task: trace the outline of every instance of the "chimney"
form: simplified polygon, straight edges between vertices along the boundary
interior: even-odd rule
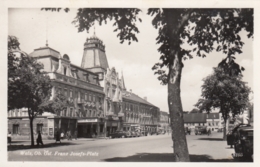
[[[142,98],[147,101],[147,97]]]

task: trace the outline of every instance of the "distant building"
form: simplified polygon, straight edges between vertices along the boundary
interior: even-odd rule
[[[164,111],[160,111],[160,122],[159,120],[160,129],[166,132],[171,128],[168,126],[170,126],[169,121],[169,113],[168,113]]]
[[[222,127],[221,120],[221,118],[220,113],[208,113],[206,119],[207,117],[206,122],[207,120],[207,126],[211,128],[212,131],[216,130]]]
[[[184,124],[187,127],[204,126],[206,126],[207,122],[206,121],[206,114],[204,113],[190,113],[188,114],[183,114]]]

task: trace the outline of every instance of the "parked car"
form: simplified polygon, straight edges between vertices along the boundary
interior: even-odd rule
[[[137,132],[135,131],[131,131],[132,137],[137,137]]]
[[[136,137],[140,137],[141,135],[142,134],[138,131],[135,131],[136,135]]]
[[[236,154],[240,154],[244,157],[252,157],[253,155],[253,126],[242,126],[237,129],[237,135],[235,137],[234,142],[234,146],[235,152]]]
[[[241,127],[248,127],[251,125],[245,124],[239,124],[236,126],[231,130],[227,133],[227,145],[230,145],[231,149],[232,148],[234,144],[235,146],[235,141],[236,137],[238,134],[238,129]]]
[[[124,138],[128,136],[127,133],[128,132],[122,131],[116,131],[112,133],[109,133],[108,136],[110,138]]]
[[[141,135],[143,136],[147,136],[148,134],[148,132],[146,131],[141,131]]]
[[[207,134],[207,127],[205,126],[196,126],[195,129],[195,135]]]

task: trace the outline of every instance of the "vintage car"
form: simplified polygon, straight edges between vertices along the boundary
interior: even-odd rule
[[[207,127],[205,126],[196,126],[195,129],[195,135],[207,134]]]
[[[114,131],[116,132],[109,133],[108,136],[110,138],[123,138],[128,137],[128,136],[127,132],[123,131]]]
[[[148,132],[146,131],[141,131],[141,136],[147,136],[148,134]]]
[[[141,132],[137,131],[135,131],[136,135],[136,137],[140,137],[141,136]]]
[[[237,129],[237,132],[234,139],[234,146],[235,152],[238,156],[239,153],[242,157],[252,157],[253,153],[253,126],[242,126]]]
[[[235,140],[236,137],[238,133],[238,128],[243,127],[250,127],[250,125],[246,124],[239,124],[236,126],[231,130],[227,133],[227,145],[230,145],[231,149],[233,147]]]

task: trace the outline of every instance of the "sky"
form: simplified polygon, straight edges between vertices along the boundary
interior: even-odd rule
[[[120,44],[120,40],[116,37],[117,33],[112,31],[116,28],[112,26],[113,22],[109,22],[105,25],[100,26],[96,24],[95,29],[96,36],[104,42],[105,46],[106,54],[110,68],[115,67],[116,71],[119,72],[119,77],[123,73],[127,90],[132,89],[132,92],[141,97],[147,97],[147,100],[164,111],[168,112],[167,95],[167,86],[161,85],[151,68],[155,63],[159,62],[160,55],[157,50],[160,46],[156,44],[156,38],[159,32],[151,25],[152,17],[147,15],[147,9],[142,9],[141,15],[142,23],[137,23],[140,33],[137,34],[138,42],[132,42],[131,46],[128,43]],[[76,15],[77,9],[71,9],[67,14],[63,11],[58,12],[48,12],[40,10],[40,8],[9,8],[8,13],[8,35],[16,36],[19,40],[21,49],[29,54],[35,49],[40,47],[44,47],[48,39],[48,46],[58,51],[63,55],[66,54],[70,57],[71,63],[80,66],[83,54],[83,45],[87,37],[91,37],[95,31],[92,27],[89,32],[79,32],[72,22]],[[193,59],[184,61],[184,66],[182,74],[181,89],[181,94],[183,109],[185,111],[191,111],[201,95],[201,86],[205,77],[212,73],[212,68],[217,66],[220,61],[226,56],[222,53],[210,52],[206,58],[194,57]],[[241,65],[246,69],[243,73],[243,80],[247,82],[249,87],[253,90],[253,40],[246,37],[246,33],[242,32],[241,37],[245,44],[243,48],[243,53],[236,56],[236,62]]]

